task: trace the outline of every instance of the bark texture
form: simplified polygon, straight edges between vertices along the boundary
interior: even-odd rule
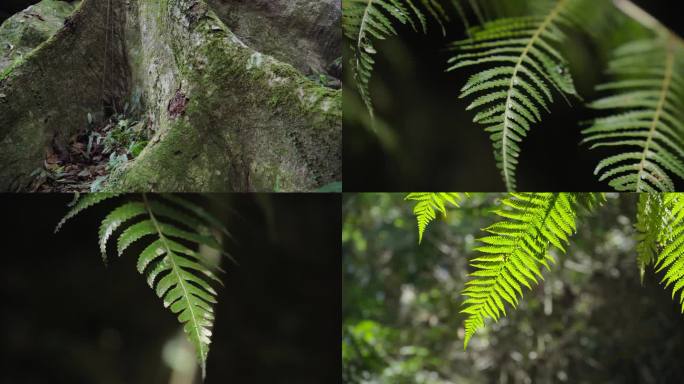
[[[235,34],[209,6],[203,0],[111,1],[109,29],[103,28],[107,23],[107,0],[84,0],[67,24],[76,25],[63,28],[0,81],[0,94],[7,95],[0,102],[0,169],[0,189],[20,189],[25,183],[31,168],[39,166],[46,147],[55,136],[58,142],[83,125],[88,112],[100,110],[103,81],[106,91],[104,99],[108,105],[120,105],[124,100],[142,105],[155,135],[140,156],[113,174],[107,189],[119,191],[274,191],[313,190],[341,178],[341,92],[322,87],[307,79],[302,72],[306,67],[292,58],[292,62],[299,70],[287,62],[288,56],[273,52],[280,60],[261,52],[255,37],[254,47],[246,43],[247,37]],[[312,68],[335,54],[325,56],[326,45],[323,33],[318,35],[319,47],[299,56],[307,56]],[[27,101],[38,94],[45,102],[33,109]],[[253,23],[269,23],[269,18],[255,18]],[[58,88],[67,88],[69,98],[65,98]],[[109,55],[104,55],[105,42],[111,46]],[[80,57],[79,52],[104,52]],[[37,74],[41,75],[42,84],[31,80]],[[335,36],[336,24],[326,36]],[[280,16],[285,20],[295,16],[285,13]],[[44,119],[50,110],[55,119]],[[305,7],[303,3],[294,0],[289,3]],[[56,57],[58,68],[49,67]],[[308,0],[309,5],[317,4],[319,0]],[[40,89],[39,85],[48,84],[48,89]],[[263,10],[270,10],[265,2]],[[219,4],[211,4],[221,11]],[[25,87],[34,91],[27,94]]]
[[[218,15],[234,33],[250,46],[259,51],[273,56],[282,61],[290,63],[306,74],[324,73],[332,62],[342,56],[342,32],[340,24],[342,13],[340,0],[208,0],[209,4],[215,9]]]

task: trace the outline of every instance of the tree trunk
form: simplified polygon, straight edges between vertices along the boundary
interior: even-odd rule
[[[341,91],[320,86],[304,75],[322,72],[341,54],[339,24],[341,11],[338,0],[208,0],[167,0],[157,1],[83,0],[57,33],[25,57],[4,70],[0,76],[0,190],[18,190],[26,188],[32,172],[42,164],[48,147],[66,146],[69,138],[88,124],[88,114],[102,120],[104,112],[121,111],[126,104],[139,106],[144,110],[147,127],[154,132],[153,138],[140,155],[112,173],[105,189],[116,191],[273,191],[314,190],[341,178]]]

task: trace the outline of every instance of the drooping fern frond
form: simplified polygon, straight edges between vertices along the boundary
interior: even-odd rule
[[[665,287],[671,287],[673,300],[679,291],[679,300],[682,313],[684,313],[684,205],[684,194],[669,193],[664,195],[660,201],[662,202],[662,217],[664,217],[666,224],[658,239],[658,246],[661,251],[657,256],[655,263],[656,272],[666,271],[661,283],[665,283]]]
[[[181,197],[170,195],[158,198],[143,194],[141,200],[126,201],[108,214],[102,221],[99,232],[99,241],[102,257],[106,260],[106,245],[116,232],[121,231],[116,240],[117,255],[121,256],[130,246],[144,238],[152,239],[138,256],[137,267],[139,273],[146,274],[148,284],[163,301],[164,306],[176,314],[189,340],[195,348],[204,377],[206,373],[206,363],[214,320],[213,308],[217,294],[211,283],[221,284],[221,280],[215,274],[215,265],[202,254],[193,248],[199,245],[207,246],[222,253],[221,242],[210,233],[211,228],[225,230],[219,221],[195,204]],[[57,226],[58,231],[65,221],[77,215],[85,209],[114,196],[105,194],[88,194],[80,198]]]
[[[684,47],[670,35],[664,35],[656,38],[631,42],[617,49],[609,65],[608,74],[615,76],[615,81],[597,87],[603,91],[610,91],[609,95],[590,104],[593,109],[615,111],[612,115],[596,119],[591,127],[583,131],[585,143],[591,144],[591,148],[618,148],[620,152],[603,159],[596,168],[595,173],[617,191],[650,192],[675,190],[671,174],[684,179]]]
[[[478,240],[484,245],[476,248],[480,255],[469,261],[474,270],[469,275],[472,279],[466,283],[466,287],[462,293],[466,298],[463,303],[462,313],[466,314],[464,348],[466,348],[471,338],[478,329],[484,326],[486,319],[497,320],[506,315],[506,302],[515,308],[523,295],[523,286],[531,289],[542,277],[540,266],[549,267],[549,262],[555,262],[548,250],[553,246],[564,252],[564,247],[568,242],[568,237],[575,232],[578,203],[578,194],[566,193],[530,193],[528,194],[513,194],[502,200],[503,208],[496,211],[501,220],[485,229],[490,234]]]
[[[639,195],[637,206],[636,224],[635,225],[637,245],[636,246],[638,267],[640,271],[640,278],[643,285],[645,269],[654,263],[658,252],[663,233],[667,228],[668,217],[665,208],[662,194],[646,194],[644,193]]]
[[[542,109],[547,109],[553,101],[553,88],[564,97],[568,95],[578,96],[566,61],[557,48],[567,38],[563,28],[574,25],[573,15],[581,4],[579,0],[559,0],[550,2],[546,14],[513,18],[504,18],[485,23],[482,28],[475,29],[469,39],[453,43],[451,47],[459,53],[449,59],[449,71],[472,66],[487,68],[472,76],[461,90],[460,98],[476,96],[467,110],[480,109],[474,118],[474,122],[484,125],[493,143],[496,162],[508,190],[516,190],[515,174],[521,150],[520,145],[534,124],[542,120]]]
[[[413,209],[417,221],[419,237],[419,245],[422,241],[423,235],[429,223],[435,219],[439,213],[446,217],[447,213],[447,206],[458,207],[463,197],[460,193],[421,193],[415,192],[407,195],[405,199],[417,202]]]
[[[343,14],[342,22],[344,34],[352,43],[353,54],[350,61],[353,74],[359,93],[372,118],[374,111],[370,95],[369,84],[375,62],[374,56],[377,52],[374,45],[376,41],[383,40],[397,34],[395,23],[409,25],[415,30],[427,31],[427,19],[424,12],[426,11],[436,18],[441,23],[449,18],[438,0],[342,0]]]

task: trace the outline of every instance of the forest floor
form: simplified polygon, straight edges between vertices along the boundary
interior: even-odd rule
[[[93,124],[91,117],[87,128],[70,138],[68,147],[64,148],[54,145],[48,149],[42,168],[37,169],[33,174],[34,178],[30,188],[30,192],[98,192],[112,171],[138,156],[147,144],[151,134],[147,127],[147,123],[138,121],[123,114],[116,114],[101,124]]]

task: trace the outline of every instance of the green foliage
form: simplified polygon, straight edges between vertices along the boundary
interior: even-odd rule
[[[616,80],[598,87],[601,91],[608,91],[608,95],[590,104],[593,109],[615,111],[612,115],[596,119],[591,127],[583,131],[585,143],[591,144],[591,148],[618,148],[619,152],[606,158],[599,163],[595,171],[602,181],[606,180],[615,190],[638,192],[674,191],[675,186],[669,174],[684,178],[684,81],[684,48],[671,36],[661,36],[656,38],[631,42],[617,49],[609,65],[608,73],[614,76]]]
[[[680,293],[679,303],[681,306],[681,312],[684,313],[684,272],[684,197],[680,194],[666,194],[665,196],[659,197],[654,196],[650,197],[655,205],[660,203],[659,219],[664,221],[663,229],[658,238],[659,249],[661,250],[657,257],[654,265],[657,273],[665,271],[664,275],[661,282],[664,283],[666,288],[672,286],[672,298],[674,299],[677,293]]]
[[[350,62],[359,93],[371,116],[373,116],[373,107],[370,95],[369,84],[375,61],[373,57],[377,52],[374,46],[374,41],[386,39],[398,33],[392,22],[411,26],[416,31],[420,29],[426,32],[427,26],[425,10],[440,20],[448,18],[438,0],[418,0],[422,6],[422,11],[413,0],[344,0],[342,4],[343,18],[342,22],[344,34],[353,44],[353,55]]]
[[[597,89],[605,93],[603,97],[589,104],[591,108],[606,112],[605,116],[595,119],[590,127],[583,130],[584,140],[593,149],[614,150],[594,170],[600,181],[606,181],[615,191],[647,192],[672,191],[676,188],[672,176],[684,179],[684,65],[684,41],[651,16],[628,0],[612,2],[590,2],[586,0],[498,0],[454,1],[450,4],[468,29],[468,39],[452,43],[449,47],[456,52],[449,60],[449,71],[471,68],[477,70],[461,89],[460,98],[473,98],[466,110],[475,110],[474,122],[483,125],[493,143],[495,159],[507,191],[517,190],[516,172],[525,139],[550,109],[557,94],[569,101],[570,95],[579,98],[562,48],[570,32],[579,32],[602,49],[612,49],[616,44],[635,39],[618,48],[608,66],[608,74],[615,78]],[[375,1],[351,0],[345,4],[352,9],[345,23],[346,36],[355,42],[353,70],[361,98],[373,115],[368,85],[376,52],[371,41],[395,35],[397,24],[410,24],[416,31],[424,19],[410,1],[382,0],[386,8],[378,7],[378,31],[364,33],[361,19],[376,12],[365,12],[360,4],[371,6]],[[433,13],[440,20],[445,20],[450,11]],[[471,28],[468,16],[474,16],[479,25]],[[618,32],[613,31],[615,25],[625,26]]]
[[[485,318],[497,320],[506,314],[505,301],[515,308],[522,297],[522,285],[529,289],[542,278],[540,266],[549,267],[549,262],[556,262],[548,252],[551,245],[563,251],[569,237],[575,232],[577,211],[577,195],[568,193],[550,194],[538,194],[513,194],[502,201],[503,208],[495,212],[502,219],[485,230],[490,234],[478,240],[483,244],[476,249],[480,254],[469,264],[476,270],[470,274],[471,280],[467,282],[462,294],[466,297],[462,312],[466,314],[464,349],[475,332],[485,324]]]
[[[666,213],[664,209],[663,198],[662,194],[640,194],[637,206],[637,220],[635,226],[637,243],[636,247],[637,255],[637,262],[640,272],[640,277],[643,285],[644,276],[646,267],[652,264],[656,258],[660,241],[667,224]]]
[[[520,194],[513,193],[501,200],[500,207],[494,213],[501,219],[484,230],[489,234],[478,241],[483,245],[474,248],[479,254],[469,262],[474,271],[469,274],[472,279],[465,284],[462,314],[466,314],[464,346],[466,348],[474,333],[484,326],[487,319],[497,320],[506,315],[506,303],[516,309],[523,294],[523,286],[530,289],[542,279],[541,266],[549,268],[549,262],[556,263],[548,251],[553,247],[564,253],[570,237],[576,230],[576,220],[581,209],[590,212],[605,202],[605,195],[600,193],[532,193]],[[684,314],[684,194],[669,193],[665,194],[640,194],[638,198],[635,229],[637,262],[642,283],[646,267],[653,266],[656,273],[664,273],[661,281],[667,287],[671,286],[673,299],[679,292],[679,303]],[[413,209],[418,212],[429,211],[425,217],[434,219],[435,213],[430,197],[444,195],[416,193],[408,196],[431,208]],[[435,210],[445,212],[442,204]]]
[[[143,194],[141,201],[127,201],[110,212],[102,221],[99,231],[99,245],[103,260],[107,260],[107,243],[120,231],[116,241],[117,255],[121,256],[130,246],[144,238],[153,238],[138,256],[137,265],[138,272],[147,276],[147,283],[163,301],[165,308],[176,314],[189,340],[194,346],[204,375],[214,319],[213,306],[216,302],[217,291],[211,285],[222,282],[216,275],[217,265],[186,244],[206,246],[221,254],[222,250],[221,242],[210,233],[212,228],[228,233],[218,221],[197,205],[181,197],[170,195],[153,197]],[[79,198],[57,226],[56,231],[68,220],[90,207],[115,196],[111,194],[88,194]]]
[[[422,241],[423,235],[429,223],[436,219],[438,212],[446,217],[447,212],[446,209],[448,205],[458,207],[462,197],[462,193],[414,193],[407,194],[406,200],[417,201],[413,211],[416,216],[419,236],[419,245]]]
[[[520,145],[534,124],[541,121],[543,109],[547,110],[553,99],[552,88],[564,95],[578,96],[568,69],[568,64],[556,47],[562,44],[566,36],[561,27],[573,26],[573,11],[578,0],[562,0],[550,3],[546,14],[512,18],[504,18],[485,23],[482,27],[473,30],[469,39],[452,44],[452,48],[460,53],[449,59],[450,66],[449,71],[472,66],[487,66],[483,70],[472,76],[461,90],[460,97],[477,96],[467,109],[481,109],[474,118],[474,122],[485,125],[493,144],[496,161],[508,190],[516,190],[515,174],[521,149]]]

